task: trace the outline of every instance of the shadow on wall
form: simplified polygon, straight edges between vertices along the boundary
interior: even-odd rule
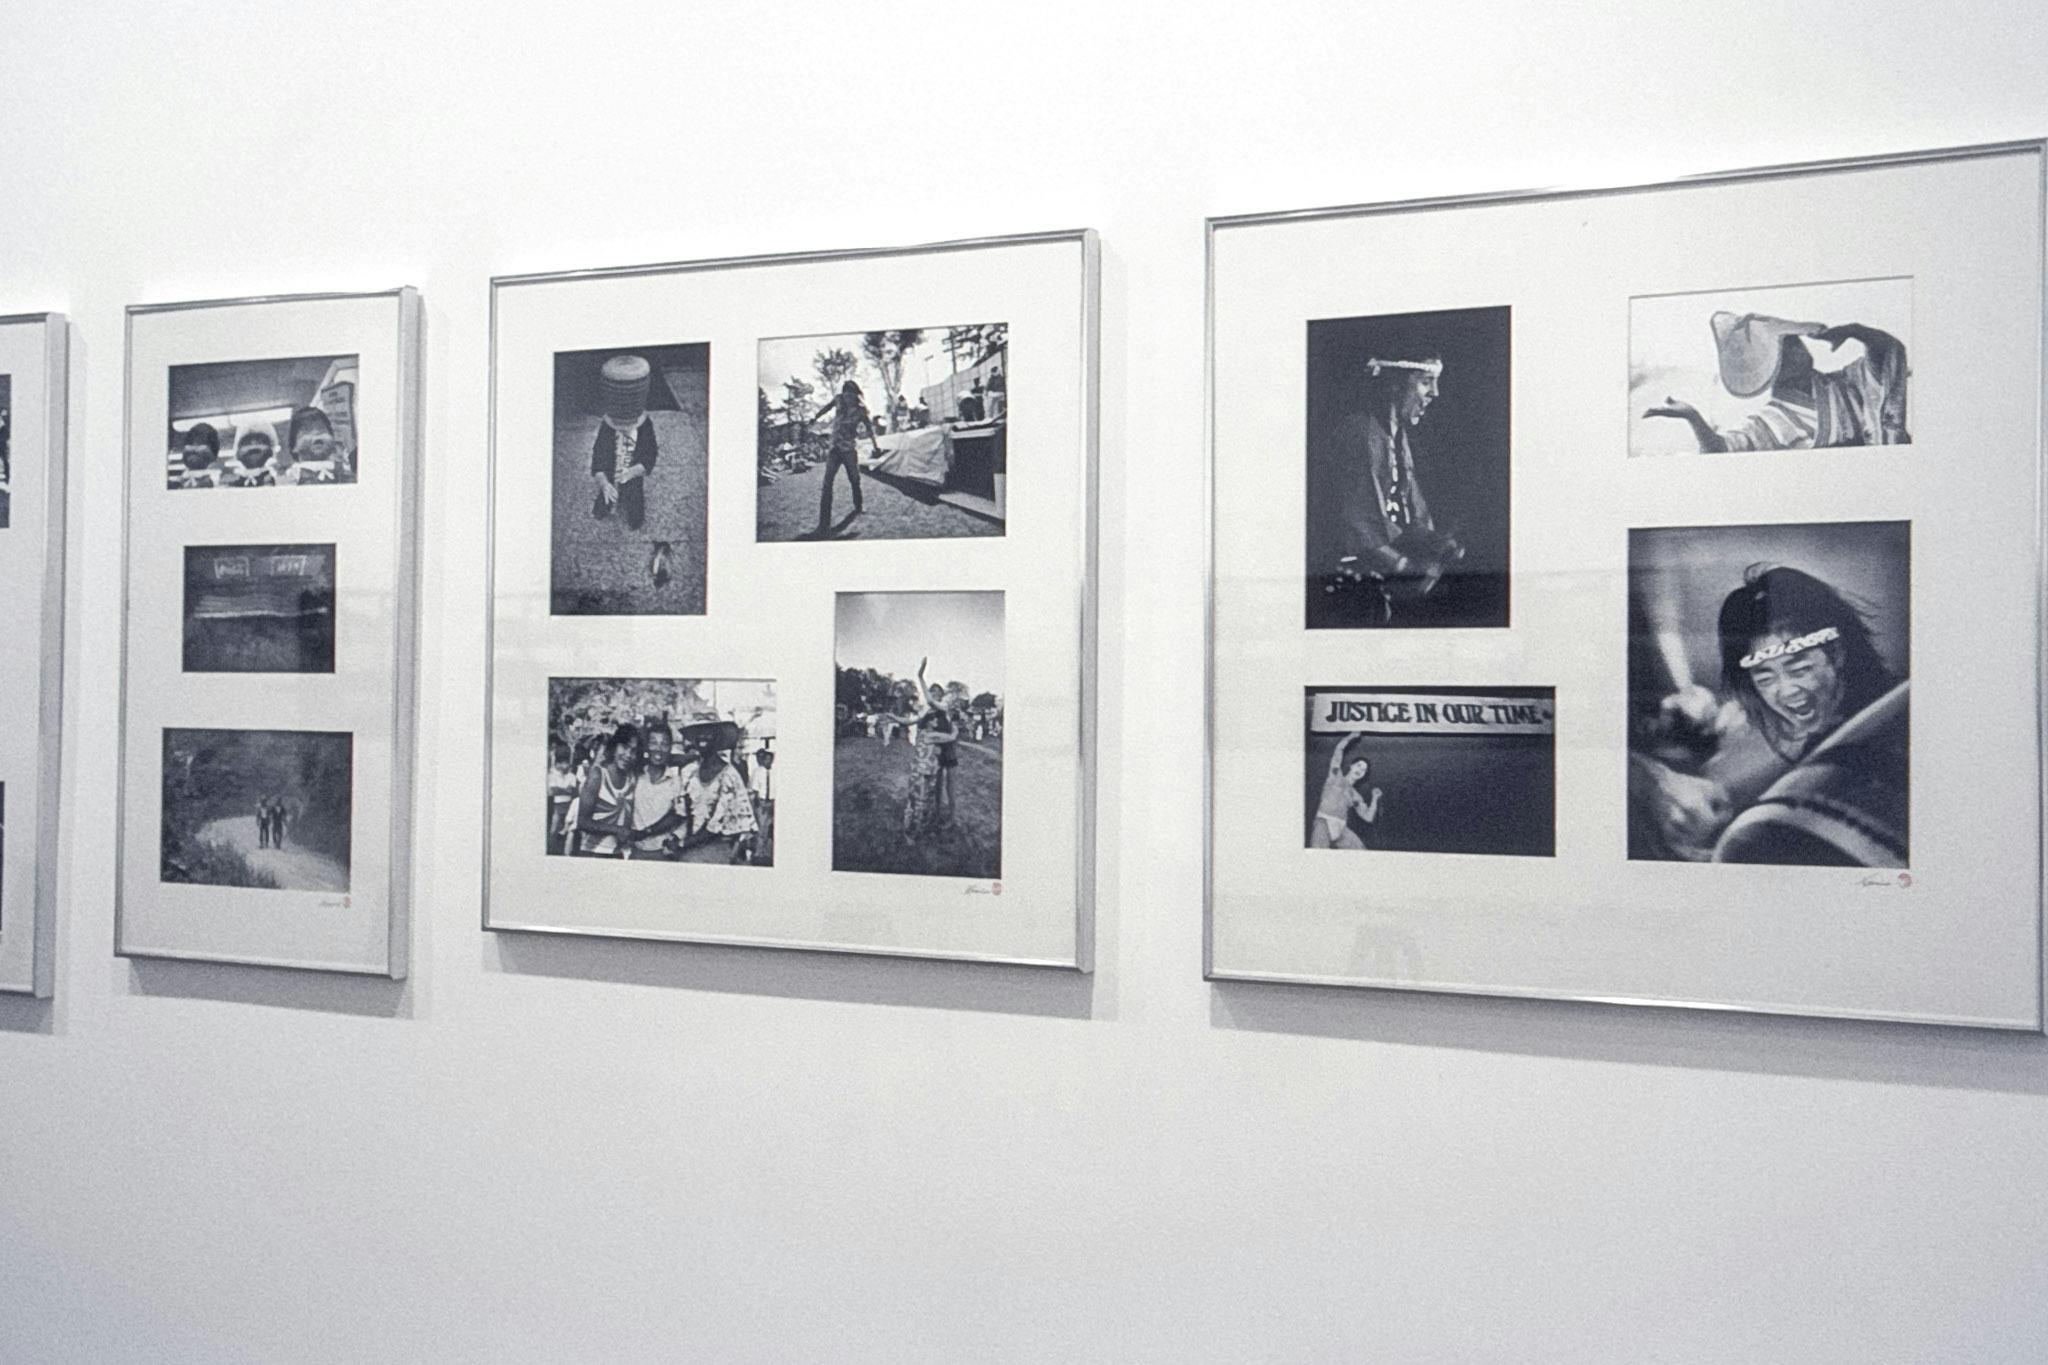
[[[1445,993],[1217,981],[1211,983],[1211,1022],[1215,1028],[1540,1057],[2039,1095],[2048,1093],[2048,1038],[2038,1034],[1933,1025],[1793,1017],[1703,1010],[1456,995]]]
[[[117,982],[116,989],[132,995],[186,998],[370,1017],[411,1019],[414,1015],[411,982],[349,973],[211,962],[137,958],[125,961],[126,985]]]
[[[659,942],[561,934],[508,931],[485,936],[484,969],[521,974],[730,994],[1078,1019],[1093,1016],[1093,977],[1069,969],[756,947]]]
[[[55,1019],[52,1000],[23,996],[0,996],[0,1032],[49,1035],[55,1033]]]

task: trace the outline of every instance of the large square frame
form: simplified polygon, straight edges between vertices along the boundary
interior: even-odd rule
[[[409,966],[420,499],[422,309],[419,291],[403,287],[366,293],[309,293],[129,306],[126,335],[122,657],[115,936],[116,956],[194,960],[403,978]],[[161,875],[164,736],[171,730],[224,724],[226,730],[349,736],[348,851],[343,890],[172,883]],[[317,355],[354,357],[350,412],[356,468],[336,486],[197,492],[167,487],[165,449],[172,370],[228,362],[278,362]],[[337,547],[333,613],[339,630],[329,672],[188,674],[180,650],[185,547],[221,542],[331,542]],[[251,678],[271,678],[263,707],[235,711],[212,700]]]
[[[789,253],[495,277],[492,282],[490,672],[487,696],[483,928],[495,930],[1092,968],[1097,383],[1099,245],[1092,230],[1075,230],[891,247]],[[1004,321],[1021,375],[1044,376],[1029,429],[1015,425],[1025,408],[1011,388],[1012,446],[1020,469],[1037,460],[1044,478],[1009,477],[1009,517],[1000,536],[801,545],[757,534],[757,359],[762,342],[896,325]],[[801,755],[834,753],[832,607],[838,592],[1004,591],[1013,733],[1032,736],[1006,760],[1002,874],[995,880],[833,870],[832,766]],[[776,683],[781,731],[774,867],[737,869],[548,858],[524,815],[546,769],[548,728],[540,707],[550,678],[765,679]],[[550,355],[683,343],[709,346],[706,614],[596,618],[553,616],[547,587],[548,491],[535,446]]]
[[[2035,140],[1732,171],[1643,184],[1472,195],[1209,219],[1207,276],[1208,544],[1204,965],[1208,979],[1313,984],[1929,1023],[2039,1032],[2042,1028],[2043,699],[2042,548],[2044,162],[2048,144]],[[1641,862],[1623,848],[1630,733],[1622,717],[1630,529],[1907,520],[1911,525],[1912,860],[1898,870]],[[1507,630],[1308,632],[1300,628],[1299,479],[1286,468],[1303,448],[1302,328],[1315,319],[1504,304],[1514,311],[1515,616]],[[1624,416],[1634,299],[1903,278],[1913,299],[1913,445],[1633,457]],[[1555,685],[1557,854],[1516,860],[1303,847],[1302,769],[1259,718],[1307,685]],[[1977,698],[2012,698],[1982,723]]]

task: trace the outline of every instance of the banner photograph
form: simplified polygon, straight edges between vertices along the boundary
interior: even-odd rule
[[[1509,855],[1550,857],[1555,853],[1555,690],[1547,688],[1310,688],[1306,689],[1305,775],[1306,848]]]

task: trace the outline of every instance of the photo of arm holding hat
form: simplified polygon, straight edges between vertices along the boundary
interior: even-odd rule
[[[1910,445],[1907,406],[1911,280],[1877,280],[1747,291],[1731,295],[1676,295],[1636,298],[1631,302],[1631,453],[1723,453]],[[1834,323],[1818,320],[1830,316],[1856,319]]]

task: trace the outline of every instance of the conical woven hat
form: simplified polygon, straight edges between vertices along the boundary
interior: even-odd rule
[[[1795,322],[1753,313],[1739,314],[1720,310],[1711,318],[1719,359],[1720,378],[1731,395],[1749,397],[1762,393],[1773,381],[1779,368],[1782,338],[1791,335],[1811,335],[1823,330],[1822,324]]]

